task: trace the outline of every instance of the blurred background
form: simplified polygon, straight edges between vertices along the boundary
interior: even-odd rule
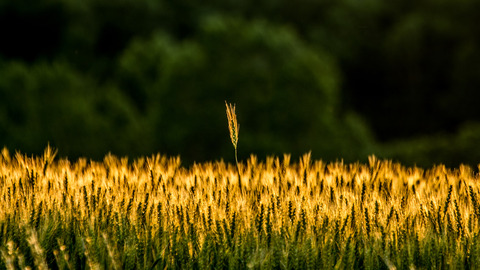
[[[263,1],[239,0],[84,0],[1,1],[0,8],[0,145],[30,154],[41,154],[48,143],[59,150],[59,156],[75,159],[82,156],[100,160],[107,153],[133,158],[158,152],[170,155],[181,155],[184,164],[220,159],[235,161],[228,131],[224,101],[236,103],[239,125],[239,159],[245,159],[253,152],[262,160],[267,155],[291,153],[294,158],[311,150],[313,158],[326,160],[365,161],[370,154],[403,162],[407,165],[430,166],[440,162],[452,167],[462,163],[476,166],[480,161],[480,22],[480,0],[269,0]]]

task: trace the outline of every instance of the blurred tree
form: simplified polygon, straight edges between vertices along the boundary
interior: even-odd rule
[[[29,67],[17,62],[8,62],[0,65],[0,128],[0,141],[5,142],[7,147],[33,153],[40,153],[49,141],[52,146],[60,148],[59,154],[72,157],[87,156],[94,158],[100,158],[110,151],[120,154],[136,154],[133,146],[138,144],[136,140],[135,113],[126,99],[122,96],[118,90],[106,87],[100,91],[92,80],[77,73],[67,65],[59,63],[49,64],[39,64]]]
[[[456,138],[462,131],[464,121],[480,122],[480,113],[475,102],[480,98],[480,63],[479,0],[394,0],[387,2],[379,0],[343,0],[253,1],[127,0],[114,1],[106,0],[50,0],[46,1],[0,1],[0,61],[4,61],[0,81],[3,86],[0,103],[0,124],[8,129],[0,131],[0,138],[6,144],[24,149],[43,148],[46,139],[58,136],[55,140],[66,147],[69,136],[35,128],[33,118],[48,119],[43,113],[61,112],[87,124],[84,137],[105,129],[104,135],[92,139],[92,153],[97,149],[99,155],[108,146],[113,152],[146,153],[162,150],[192,155],[190,159],[217,158],[222,151],[228,152],[228,142],[219,145],[224,127],[223,99],[238,103],[241,126],[240,151],[263,153],[304,152],[311,148],[322,157],[359,157],[371,152],[373,139],[361,117],[353,112],[360,112],[372,128],[378,140],[384,142],[403,138],[403,149],[411,143],[414,150],[417,138],[429,133],[428,138]],[[34,103],[42,101],[45,92],[71,107],[52,104],[53,111],[41,109]],[[12,93],[18,88],[26,108],[13,108],[9,99],[17,102],[19,98]],[[416,150],[410,159],[428,160],[432,156]],[[429,147],[440,152],[451,151],[438,143],[433,139]],[[28,130],[39,131],[38,136],[22,137],[17,135]],[[64,82],[68,89],[78,89],[76,95],[55,84]],[[121,134],[122,139],[100,143],[115,134]],[[68,121],[59,119],[53,120],[59,128]],[[459,135],[463,139],[466,146],[474,141]],[[78,148],[67,152],[73,154],[86,148]],[[211,119],[208,125],[198,119]],[[388,153],[394,154],[386,142]]]
[[[468,122],[461,126],[455,134],[446,134],[426,135],[417,137],[410,139],[402,139],[393,141],[383,144],[379,153],[381,156],[390,158],[410,166],[417,165],[417,166],[428,167],[434,164],[444,164],[450,167],[457,167],[461,164],[467,164],[475,167],[479,164],[480,156],[480,147],[478,143],[480,140],[480,123],[476,122]]]
[[[218,16],[206,16],[200,23],[195,39],[177,43],[163,34],[156,34],[151,39],[137,40],[126,50],[120,61],[118,75],[121,86],[136,102],[138,109],[143,112],[149,123],[154,127],[159,149],[164,149],[171,154],[180,153],[195,160],[214,159],[221,153],[230,153],[226,125],[223,100],[238,103],[238,115],[241,127],[239,153],[278,154],[289,152],[298,155],[312,149],[317,157],[332,158],[358,158],[367,151],[371,150],[372,142],[367,130],[359,121],[346,121],[338,110],[339,76],[335,62],[331,56],[319,50],[314,51],[300,41],[291,29],[275,26],[261,20],[249,22],[238,18]],[[352,115],[349,119],[359,118]]]
[[[377,17],[377,25],[383,25],[383,28],[377,28],[377,39],[370,39],[374,50],[369,50],[365,47],[363,54],[355,56],[353,63],[343,69],[346,73],[346,90],[354,107],[367,116],[379,139],[385,141],[397,138],[413,137],[424,134],[432,134],[442,132],[453,133],[467,120],[479,120],[480,113],[472,101],[480,98],[480,92],[472,90],[480,86],[474,77],[480,66],[472,49],[480,46],[478,29],[475,25],[480,23],[473,11],[480,6],[476,1],[427,1],[415,2],[395,1],[389,4],[391,8],[383,7]],[[387,23],[381,24],[380,18],[390,15]]]

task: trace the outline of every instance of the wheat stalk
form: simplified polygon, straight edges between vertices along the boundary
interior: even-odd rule
[[[235,103],[232,107],[232,104],[227,104],[227,102],[225,101],[228,124],[230,135],[231,140],[234,147],[235,153],[235,158],[237,169],[240,192],[242,189],[239,166],[238,162],[237,153],[238,138],[239,128],[236,115],[235,112]]]

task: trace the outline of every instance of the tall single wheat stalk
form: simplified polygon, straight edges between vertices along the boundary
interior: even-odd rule
[[[232,104],[227,104],[227,102],[225,101],[228,124],[230,135],[231,140],[234,147],[235,153],[235,158],[237,169],[239,185],[240,190],[243,190],[242,189],[239,166],[238,162],[237,153],[238,136],[239,130],[239,125],[238,125],[236,116],[235,111],[235,103],[232,107]]]

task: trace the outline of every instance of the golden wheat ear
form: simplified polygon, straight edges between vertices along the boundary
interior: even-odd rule
[[[238,140],[239,125],[238,125],[236,116],[235,111],[235,103],[232,107],[232,104],[228,104],[225,100],[227,118],[229,127],[230,137],[233,145],[235,149],[237,148]]]

